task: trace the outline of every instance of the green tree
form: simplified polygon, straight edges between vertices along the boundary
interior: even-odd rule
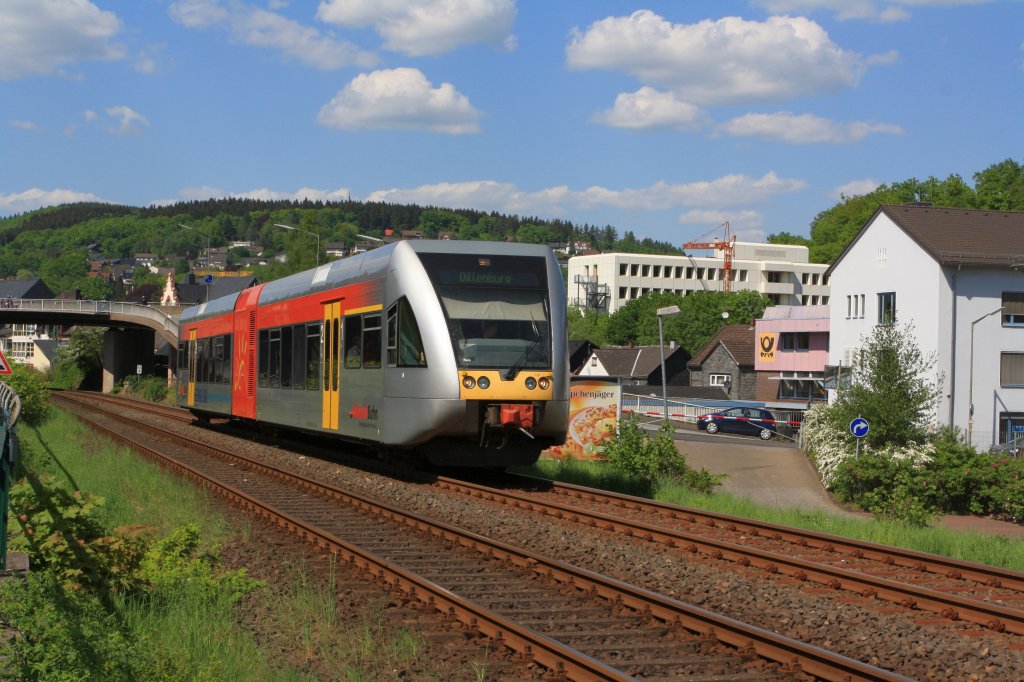
[[[979,208],[998,210],[1015,211],[1024,210],[1024,167],[1010,158],[990,166],[984,170],[974,175]]]
[[[49,258],[40,266],[39,275],[56,294],[74,289],[75,282],[85,275],[89,268],[89,261],[86,251],[82,249],[67,249],[55,256]]]
[[[605,314],[599,314],[594,310],[586,311],[576,306],[570,306],[567,312],[569,341],[589,341],[599,346],[607,344],[607,327],[609,316]]]
[[[768,236],[767,243],[785,245],[800,245],[810,247],[811,243],[810,239],[784,231],[779,233],[775,233]]]
[[[641,345],[655,345],[659,343],[658,320],[657,309],[674,305],[681,309],[678,315],[663,318],[664,342],[674,341],[693,356],[725,325],[750,323],[759,318],[771,301],[757,292],[745,290],[738,292],[695,291],[683,296],[665,292],[652,293],[630,301],[609,316],[605,337],[608,343],[623,345],[631,342]]]
[[[911,442],[920,443],[925,442],[940,390],[940,377],[934,371],[936,360],[934,356],[925,356],[915,343],[911,325],[877,325],[871,336],[863,339],[858,352],[858,361],[848,385],[840,388],[837,398],[829,410],[829,419],[834,426],[844,428],[856,417],[864,417],[871,427],[866,439],[870,447],[904,446]]]
[[[71,287],[79,292],[83,299],[95,301],[100,300],[106,300],[110,298],[113,291],[111,284],[105,277],[92,277],[84,276],[77,279]]]

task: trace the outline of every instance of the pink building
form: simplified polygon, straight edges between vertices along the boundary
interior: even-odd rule
[[[829,353],[829,305],[811,306],[776,306],[767,308],[762,318],[755,322],[755,367],[757,378],[757,400],[762,401],[769,407],[794,409],[808,406],[811,401],[826,400],[827,396],[824,386],[824,372]]]

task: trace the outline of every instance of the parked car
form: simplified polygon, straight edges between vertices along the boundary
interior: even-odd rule
[[[710,435],[720,431],[759,436],[763,440],[768,440],[778,434],[773,414],[765,409],[749,407],[733,407],[714,413],[700,416],[697,420],[698,429],[706,430]]]

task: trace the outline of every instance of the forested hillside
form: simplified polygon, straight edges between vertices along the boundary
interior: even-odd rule
[[[208,245],[219,248],[240,240],[259,244],[263,255],[287,254],[287,263],[275,262],[256,271],[261,280],[268,281],[315,265],[317,236],[322,254],[327,244],[341,242],[350,247],[365,235],[380,238],[388,231],[419,230],[429,239],[446,232],[458,239],[512,241],[531,243],[583,244],[595,249],[650,253],[681,253],[673,244],[637,238],[628,230],[621,238],[614,227],[579,226],[567,221],[527,218],[469,210],[451,210],[420,206],[350,201],[325,203],[321,202],[266,201],[232,198],[143,208],[97,203],[80,203],[48,208],[0,220],[0,278],[42,277],[55,293],[78,288],[94,297],[103,292],[95,278],[87,278],[90,252],[110,261],[129,258],[138,253],[155,253],[161,264],[175,268],[179,275],[187,271],[188,261]],[[287,231],[274,226],[278,223],[297,227],[298,231]]]
[[[768,240],[775,243],[804,244],[809,247],[811,262],[832,263],[880,205],[927,202],[936,206],[1005,211],[1024,211],[1024,166],[1010,158],[973,174],[974,186],[970,186],[958,175],[950,175],[944,181],[931,177],[923,181],[912,179],[885,184],[868,194],[844,198],[834,206],[819,213],[811,222],[809,239],[786,233],[772,235]]]
[[[239,240],[259,244],[264,256],[287,254],[287,263],[274,262],[255,271],[265,282],[316,265],[316,240],[310,235],[318,235],[322,254],[327,243],[341,242],[350,247],[365,235],[381,238],[386,231],[419,230],[429,239],[446,232],[459,239],[575,244],[603,251],[670,254],[682,253],[674,244],[638,238],[628,230],[621,236],[613,226],[576,225],[568,221],[421,206],[354,201],[332,202],[263,201],[238,197],[143,208],[99,203],[81,203],[52,207],[0,219],[0,278],[41,277],[55,293],[78,288],[91,297],[116,296],[117,290],[104,291],[103,283],[87,276],[90,253],[111,261],[128,258],[138,253],[156,253],[160,264],[174,268],[180,276],[188,271],[188,262],[207,246],[222,247]],[[831,263],[881,204],[929,202],[935,206],[1024,211],[1024,166],[1010,158],[973,174],[973,187],[956,174],[944,179],[909,179],[882,185],[869,194],[847,197],[816,215],[810,223],[810,238],[783,232],[771,235],[769,242],[808,245],[812,262]],[[299,231],[280,230],[275,223],[297,227]],[[148,281],[143,274],[136,283]]]

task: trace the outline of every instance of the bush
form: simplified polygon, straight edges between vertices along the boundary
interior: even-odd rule
[[[640,427],[635,416],[631,414],[620,421],[618,431],[605,445],[604,455],[615,469],[626,475],[641,479],[652,483],[659,478],[665,477],[670,478],[700,492],[708,492],[719,484],[725,476],[710,473],[703,469],[696,471],[687,465],[685,456],[679,451],[673,438],[674,428],[671,422],[667,421],[662,424],[656,436],[649,438]]]
[[[152,376],[129,376],[124,381],[124,387],[128,393],[139,396],[145,400],[152,402],[166,402],[169,390],[166,380],[160,377]]]
[[[17,364],[11,365],[12,374],[5,379],[18,395],[21,405],[21,412],[20,419],[31,425],[42,423],[50,413],[49,391],[47,387],[47,379],[43,374],[28,366]]]

